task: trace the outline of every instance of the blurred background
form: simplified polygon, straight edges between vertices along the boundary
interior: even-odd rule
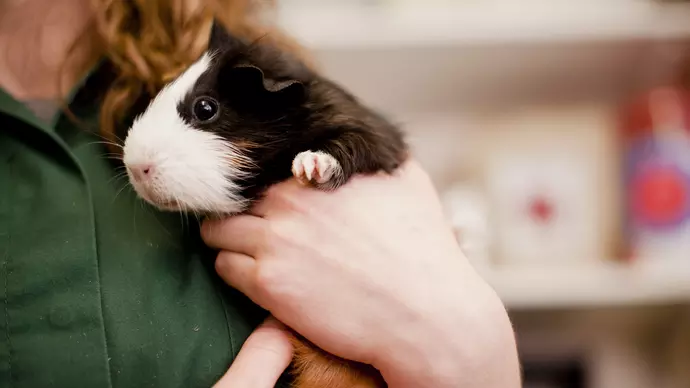
[[[626,0],[281,0],[278,19],[285,29],[312,50],[324,73],[399,123],[409,135],[417,157],[432,174],[464,251],[505,302],[515,322],[525,375],[525,388],[690,388],[690,270],[690,53],[690,1]]]

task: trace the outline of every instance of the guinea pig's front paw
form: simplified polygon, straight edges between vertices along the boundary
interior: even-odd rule
[[[332,156],[324,152],[318,151],[307,151],[299,153],[294,159],[292,166],[292,172],[299,182],[305,185],[312,185],[318,188],[326,189],[335,188],[342,179],[342,169],[338,161]]]

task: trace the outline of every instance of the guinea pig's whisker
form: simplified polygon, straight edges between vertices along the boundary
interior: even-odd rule
[[[189,222],[187,217],[186,216],[186,211],[179,211],[180,217],[181,225],[184,230],[188,230],[189,228]]]
[[[133,228],[135,235],[138,235],[136,225],[136,211],[137,207],[135,206],[134,205],[133,220]],[[139,201],[140,207],[142,209],[145,213],[145,209],[142,201]]]
[[[252,171],[245,171],[258,168],[258,166],[254,161],[248,158],[243,158],[233,162],[233,161],[228,162],[234,166],[226,171],[227,174],[237,178],[242,178],[251,175]],[[170,161],[165,162],[165,166],[171,168],[182,167],[194,169],[204,170],[208,169],[208,165],[206,164],[188,163],[172,159],[168,160]]]
[[[121,144],[123,144],[126,142],[116,134],[114,133],[112,134],[117,141]],[[121,145],[120,148],[123,148]]]
[[[112,146],[121,149],[123,149],[123,146],[114,142],[106,140],[102,140],[104,141],[97,141],[91,142],[87,144],[89,146],[97,144]]]
[[[181,227],[185,230],[189,229],[188,220],[186,216],[186,209],[184,205],[180,205],[180,207],[178,211],[178,213],[180,217]]]
[[[285,115],[278,118],[272,120],[264,121],[257,121],[258,124],[267,125],[276,123],[286,119],[289,116]],[[289,125],[289,123],[286,123],[286,125]]]
[[[152,217],[161,228],[165,231],[168,236],[172,238],[173,236],[172,234],[166,226],[161,223],[158,217],[154,214],[153,213]],[[145,213],[147,212],[151,212],[150,208],[144,206],[144,202],[142,201],[138,201],[140,202],[140,206]]]
[[[108,144],[119,147],[120,148],[124,148],[118,144],[115,143],[110,139],[98,133],[93,134],[107,142],[107,144]],[[124,144],[124,140],[122,139],[114,133],[110,134],[121,144]]]
[[[107,183],[108,185],[114,182],[120,181],[119,180],[127,177],[127,173],[126,171],[122,171],[120,172],[119,172],[108,180]]]
[[[103,155],[103,157],[107,159],[121,161],[123,160],[122,156],[113,154],[114,155]]]
[[[192,211],[193,215],[197,221],[198,222],[200,222],[200,217],[199,213],[195,210]]]
[[[120,194],[126,189],[131,189],[131,186],[129,185],[123,185],[118,191],[114,197],[112,201],[113,204],[117,199]]]
[[[274,145],[286,142],[285,140],[281,139],[276,139],[276,140],[264,143],[259,146],[255,147],[258,149],[267,148],[274,146]]]
[[[190,229],[189,222],[189,220],[187,216],[189,212],[187,205],[183,202],[175,195],[173,193],[172,197],[174,201],[177,205],[178,207],[178,211],[177,211],[180,217],[181,225],[185,230]]]

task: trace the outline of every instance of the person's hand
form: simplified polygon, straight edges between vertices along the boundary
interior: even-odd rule
[[[393,176],[356,177],[335,192],[324,192],[301,186],[293,180],[274,186],[249,215],[239,215],[223,221],[207,221],[201,230],[207,244],[222,250],[216,261],[216,269],[224,279],[274,315],[278,319],[323,349],[341,357],[370,364],[379,369],[391,387],[459,387],[506,388],[519,386],[519,370],[512,328],[503,305],[492,290],[475,272],[461,252],[445,220],[436,192],[427,175],[416,163],[410,162]]]
[[[243,345],[238,355],[224,376],[212,388],[235,388],[239,387],[254,388],[274,388],[280,377],[290,364],[293,354],[293,348],[286,328],[271,316],[250,335]]]

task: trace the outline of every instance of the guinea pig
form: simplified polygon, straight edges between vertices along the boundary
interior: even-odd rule
[[[356,173],[391,172],[406,159],[407,148],[401,131],[334,83],[310,70],[297,59],[259,40],[249,44],[232,35],[218,23],[213,23],[208,50],[175,80],[161,90],[142,114],[135,118],[124,141],[123,158],[131,183],[138,194],[150,203],[163,209],[228,214],[238,213],[247,209],[268,186],[294,176],[301,182],[325,190],[336,189]]]
[[[309,68],[295,57],[260,40],[246,43],[218,23],[214,23],[206,52],[177,78],[161,90],[131,125],[124,142],[123,159],[131,184],[141,198],[162,210],[192,212],[202,215],[233,215],[247,210],[269,186],[293,177],[304,184],[319,190],[335,190],[354,175],[381,172],[391,173],[406,160],[408,149],[403,134],[397,127],[365,106],[342,88]],[[294,360],[295,388],[386,387],[379,373],[368,366],[343,360],[322,351],[296,335]]]

